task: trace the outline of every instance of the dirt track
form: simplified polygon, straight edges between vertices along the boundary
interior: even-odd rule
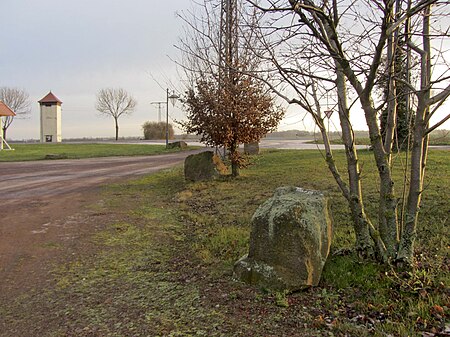
[[[97,224],[96,217],[105,217],[105,214],[96,214],[94,204],[101,202],[99,191],[102,184],[158,171],[183,162],[184,158],[194,152],[182,152],[176,154],[140,157],[118,157],[71,160],[44,161],[9,163],[0,163],[1,180],[0,185],[1,214],[0,219],[0,300],[7,300],[35,286],[39,282],[45,282],[45,276],[51,266],[49,261],[55,261],[59,254],[63,255],[85,235],[95,230]]]

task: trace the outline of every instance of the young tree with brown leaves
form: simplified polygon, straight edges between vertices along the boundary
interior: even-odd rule
[[[258,142],[267,133],[275,130],[283,115],[283,110],[275,105],[273,97],[265,91],[263,86],[250,76],[242,73],[236,73],[232,83],[218,81],[214,78],[206,78],[198,81],[195,87],[188,90],[184,104],[187,114],[188,121],[181,123],[186,131],[201,136],[201,142],[213,146],[225,146],[229,151],[229,157],[231,162],[232,176],[238,176],[240,168],[244,163],[238,150],[239,144],[244,143]]]

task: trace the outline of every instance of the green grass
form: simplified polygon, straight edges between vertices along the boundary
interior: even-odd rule
[[[442,317],[431,314],[434,307],[445,308],[448,298],[444,290],[450,285],[448,267],[448,250],[449,240],[448,217],[450,193],[445,186],[450,186],[450,163],[447,151],[431,151],[428,162],[426,181],[419,221],[416,251],[417,265],[413,272],[401,274],[375,263],[363,261],[351,254],[344,256],[331,256],[325,268],[321,287],[329,291],[322,301],[324,312],[337,313],[341,322],[334,327],[337,332],[366,335],[343,319],[343,313],[357,309],[365,317],[379,316],[372,319],[377,323],[373,330],[373,334],[381,336],[391,333],[396,336],[417,335],[421,329],[425,330],[442,325]],[[183,218],[197,230],[194,239],[197,256],[211,266],[213,274],[228,269],[231,261],[236,261],[246,251],[248,243],[244,240],[236,240],[236,235],[229,235],[239,229],[239,236],[247,240],[251,216],[259,204],[271,195],[276,187],[284,185],[293,185],[311,189],[326,190],[332,199],[332,208],[335,225],[332,252],[353,247],[354,233],[347,205],[336,186],[320,154],[316,151],[283,151],[271,150],[253,159],[255,163],[236,180],[225,179],[219,182],[201,183],[189,185],[185,195],[191,195]],[[359,158],[363,168],[362,175],[367,212],[376,223],[378,193],[376,168],[370,151],[360,151]],[[404,154],[394,157],[395,166],[393,173],[399,193],[403,182],[402,172],[405,161]],[[345,158],[343,152],[336,152],[336,162],[342,173],[345,174]],[[380,312],[387,313],[385,317],[380,316]],[[234,247],[230,251],[225,247]]]
[[[130,182],[106,187],[104,194],[105,204],[95,211],[116,215],[91,240],[93,252],[74,257],[72,261],[55,269],[56,287],[21,298],[4,308],[0,303],[0,312],[10,326],[17,327],[25,321],[37,322],[41,328],[36,335],[169,336],[236,336],[240,335],[271,336],[281,335],[334,336],[422,336],[421,332],[441,329],[448,314],[448,290],[449,282],[448,259],[449,232],[448,227],[450,168],[447,151],[431,151],[427,168],[427,176],[419,222],[416,251],[417,265],[413,271],[399,272],[373,262],[362,260],[353,254],[329,256],[320,286],[298,294],[268,294],[232,281],[232,264],[248,250],[251,217],[258,206],[271,196],[276,187],[290,185],[327,191],[331,199],[335,227],[332,252],[352,247],[354,236],[348,209],[327,168],[320,153],[316,151],[270,150],[252,159],[252,165],[236,179],[224,178],[213,182],[188,183],[183,180],[181,167]],[[369,216],[376,216],[377,180],[371,152],[361,151],[362,175]],[[396,157],[394,174],[398,191],[402,180],[401,174],[404,158]],[[336,152],[336,163],[345,173],[345,157],[343,152]],[[31,312],[33,320],[27,319],[26,312]]]
[[[101,144],[97,143],[69,144],[59,143],[57,144],[13,144],[14,151],[0,151],[0,162],[13,161],[20,161],[43,160],[45,156],[50,154],[57,155],[62,155],[70,159],[76,159],[98,157],[121,156],[132,156],[151,155],[169,153],[179,151],[175,149],[166,150],[164,145],[125,144]]]
[[[243,176],[235,180],[226,180],[219,182],[197,184],[190,188],[196,197],[191,200],[191,209],[189,213],[194,219],[198,216],[202,217],[201,221],[212,226],[237,225],[246,226],[251,216],[259,204],[272,195],[274,188],[285,185],[293,185],[311,189],[325,190],[331,196],[333,216],[337,226],[333,246],[337,248],[351,247],[353,240],[353,233],[351,220],[347,205],[338,188],[331,176],[320,153],[316,151],[270,150],[260,157],[254,158],[254,164],[247,170],[243,170]],[[431,151],[427,166],[426,179],[419,224],[419,243],[426,247],[431,245],[440,250],[445,248],[447,230],[445,224],[448,219],[448,192],[446,186],[450,186],[450,163],[447,151]],[[359,158],[362,169],[362,177],[367,210],[371,218],[375,219],[377,213],[378,179],[373,161],[373,154],[369,151],[359,151]],[[399,195],[403,183],[402,170],[405,160],[402,156],[395,156],[394,161],[395,165],[393,173]],[[336,162],[342,174],[345,175],[345,157],[343,152],[336,152]],[[207,209],[203,209],[201,205],[207,205]]]

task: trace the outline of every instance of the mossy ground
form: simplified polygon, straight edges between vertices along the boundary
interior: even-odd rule
[[[257,207],[271,195],[276,187],[290,185],[326,191],[331,195],[335,227],[332,252],[351,247],[354,239],[348,210],[319,153],[310,151],[268,151],[253,159],[253,164],[236,179],[225,178],[215,182],[186,183],[179,168],[125,183],[106,187],[103,196],[104,203],[96,206],[95,212],[109,214],[101,229],[93,234],[80,253],[55,266],[53,286],[27,293],[12,303],[0,303],[0,316],[7,330],[0,331],[1,336],[387,336],[421,336],[423,331],[436,335],[444,330],[449,305],[448,288],[449,283],[448,258],[449,163],[448,152],[431,151],[418,235],[417,264],[415,270],[400,273],[348,254],[332,256],[326,265],[320,287],[294,294],[277,293],[272,294],[232,281],[232,264],[247,251],[251,217]],[[360,158],[363,163],[363,180],[370,186],[364,197],[373,202],[367,211],[374,216],[376,212],[376,180],[369,153],[363,152]],[[397,158],[396,180],[401,181],[401,159]],[[344,156],[341,152],[336,158],[343,171]]]

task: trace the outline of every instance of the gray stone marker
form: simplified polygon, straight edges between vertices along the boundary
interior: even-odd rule
[[[213,151],[206,151],[198,154],[190,155],[185,159],[184,168],[184,174],[186,180],[195,181],[213,180],[221,175],[226,173],[226,168],[225,166],[218,156],[214,155]]]
[[[321,191],[306,190],[295,187],[281,187],[275,190],[274,196],[261,205],[253,215],[250,241],[249,254],[237,261],[234,268],[234,278],[265,289],[279,291],[294,291],[318,285],[323,267],[329,253],[332,235],[332,220],[329,209],[328,199]]]

